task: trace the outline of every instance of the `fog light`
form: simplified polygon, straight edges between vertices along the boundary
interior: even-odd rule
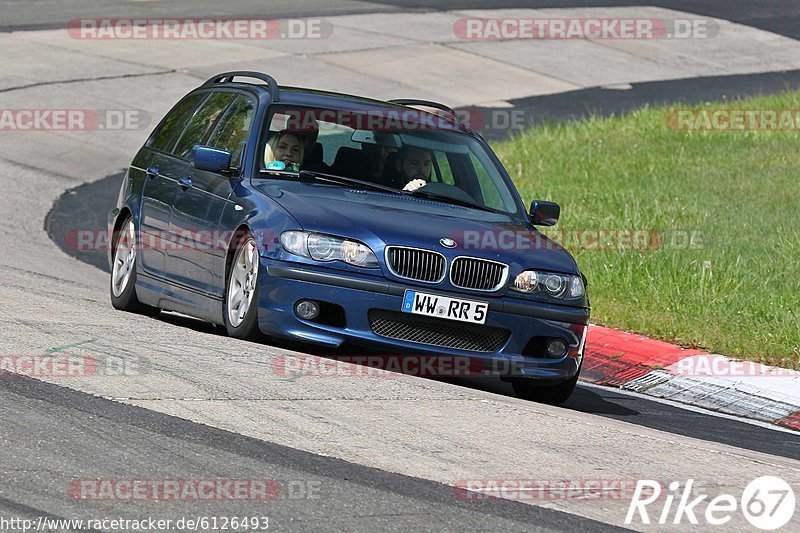
[[[300,318],[306,320],[313,320],[318,317],[320,310],[318,303],[312,300],[300,300],[295,305],[295,314]]]
[[[562,357],[567,353],[568,347],[567,343],[560,339],[553,339],[548,342],[546,350],[548,356],[554,358],[558,358]]]

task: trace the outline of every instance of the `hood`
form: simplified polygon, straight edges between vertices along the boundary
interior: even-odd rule
[[[530,226],[513,217],[425,199],[374,191],[355,190],[344,186],[288,180],[253,182],[256,189],[276,201],[298,221],[304,230],[331,234],[361,241],[368,245],[381,257],[386,245],[400,245],[438,251],[450,259],[460,255],[465,255],[503,262],[516,269],[534,268],[567,273],[578,273],[576,263],[568,252]],[[455,248],[446,248],[439,241],[448,238],[456,242]]]

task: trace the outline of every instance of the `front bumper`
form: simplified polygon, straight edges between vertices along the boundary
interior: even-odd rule
[[[434,354],[438,356],[465,357],[480,363],[481,374],[499,375],[503,377],[528,377],[557,382],[572,378],[579,372],[589,318],[589,308],[555,305],[509,297],[488,297],[471,294],[457,294],[453,292],[396,283],[380,277],[300,264],[261,258],[259,309],[259,329],[269,336],[305,341],[332,347],[339,347],[346,343],[361,346],[380,354],[390,352],[404,354]],[[406,289],[489,302],[489,309],[485,326],[504,329],[511,332],[500,348],[492,351],[473,351],[428,345],[375,334],[370,324],[369,310],[400,311]],[[338,305],[345,311],[346,325],[338,327],[300,319],[294,313],[294,304],[300,299],[311,299]],[[523,355],[532,337],[555,337],[567,340],[570,346],[567,355],[555,359],[529,354]],[[460,325],[445,319],[432,319],[441,323]]]

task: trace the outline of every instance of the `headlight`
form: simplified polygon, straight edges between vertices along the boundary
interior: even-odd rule
[[[379,264],[375,255],[369,247],[362,243],[329,235],[299,231],[288,231],[281,234],[280,240],[284,248],[290,253],[322,262],[327,262],[339,260],[352,265],[367,268],[378,268]]]
[[[578,276],[545,272],[540,272],[532,270],[527,270],[520,273],[515,279],[510,288],[519,292],[545,294],[555,298],[566,300],[581,299],[585,294],[585,290],[582,278]]]

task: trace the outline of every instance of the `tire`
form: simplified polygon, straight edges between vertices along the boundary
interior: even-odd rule
[[[552,405],[558,405],[564,403],[570,397],[576,386],[578,379],[578,374],[576,376],[566,381],[553,385],[544,385],[533,379],[520,379],[512,381],[512,386],[516,394],[519,398],[540,403]]]
[[[135,225],[132,218],[128,217],[113,236],[112,272],[110,278],[110,294],[112,306],[116,309],[151,316],[157,316],[161,309],[143,304],[139,301],[135,291],[136,279],[136,268],[138,257],[138,252]]]
[[[262,336],[258,328],[258,298],[260,285],[258,280],[259,268],[259,255],[256,243],[252,236],[247,232],[238,237],[235,250],[228,265],[226,278],[225,293],[223,300],[223,310],[224,320],[228,335],[235,338],[254,341],[261,340]]]

